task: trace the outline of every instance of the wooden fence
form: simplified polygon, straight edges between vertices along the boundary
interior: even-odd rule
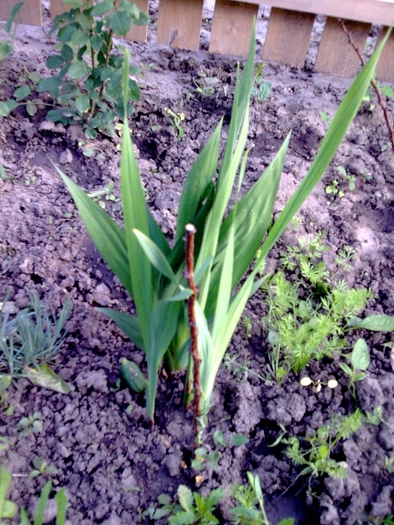
[[[319,45],[315,66],[316,71],[343,76],[353,77],[359,67],[359,60],[338,19],[342,19],[351,33],[355,46],[363,52],[372,24],[383,26],[381,33],[394,21],[394,0],[321,0],[317,2],[309,0],[248,0],[244,2],[229,0],[216,0],[213,15],[209,50],[213,53],[219,53],[245,57],[247,53],[253,21],[257,15],[260,4],[271,6],[271,10],[266,37],[264,42],[262,59],[303,68],[310,43],[312,30],[316,15],[326,15],[327,18]],[[158,13],[157,40],[158,44],[192,50],[198,50],[199,44],[204,0],[160,0]],[[377,73],[379,79],[394,83],[394,34],[390,39],[379,62]],[[20,22],[33,25],[42,25],[42,9],[41,0],[25,0]],[[147,36],[147,28],[134,26],[128,36],[132,40],[144,42]],[[6,19],[12,7],[19,0],[0,0],[0,20]],[[50,0],[52,18],[66,9],[61,0]],[[148,12],[149,0],[134,0],[140,9]]]

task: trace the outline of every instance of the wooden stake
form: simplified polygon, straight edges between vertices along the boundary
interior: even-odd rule
[[[195,433],[197,442],[199,430],[199,425],[198,420],[200,416],[201,385],[200,380],[200,368],[201,360],[198,349],[198,330],[195,312],[195,303],[198,290],[194,280],[194,242],[196,230],[195,226],[191,224],[187,224],[185,228],[186,232],[186,264],[185,277],[192,294],[188,300],[188,313],[191,341],[191,354],[193,361],[194,404]]]

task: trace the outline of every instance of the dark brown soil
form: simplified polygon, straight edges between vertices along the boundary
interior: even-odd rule
[[[7,174],[0,182],[0,299],[10,287],[12,301],[18,310],[28,305],[28,290],[35,288],[41,298],[58,311],[68,295],[74,302],[66,342],[53,367],[75,388],[68,396],[33,386],[23,378],[11,389],[5,407],[14,406],[14,414],[1,416],[1,434],[10,439],[10,446],[0,453],[4,464],[14,475],[10,499],[32,509],[47,477],[28,478],[35,455],[59,469],[52,477],[54,491],[65,486],[69,500],[68,525],[127,525],[152,522],[143,514],[162,492],[173,496],[180,482],[196,489],[196,472],[190,468],[193,447],[192,420],[182,407],[183,377],[169,380],[161,374],[154,430],[146,426],[143,396],[131,393],[119,379],[119,361],[124,356],[145,366],[143,357],[112,322],[96,311],[95,306],[111,306],[127,311],[132,307],[130,299],[99,256],[87,234],[70,197],[53,166],[52,161],[88,191],[97,191],[114,182],[113,194],[119,197],[119,152],[114,141],[102,138],[93,142],[81,139],[78,129],[67,129],[47,123],[42,111],[31,119],[22,106],[11,117],[0,120],[0,162]],[[257,294],[250,302],[245,313],[253,322],[253,337],[249,338],[240,326],[228,351],[261,377],[248,373],[241,382],[232,367],[220,369],[206,433],[206,446],[213,448],[213,432],[220,429],[229,443],[234,432],[250,438],[246,446],[221,448],[218,469],[204,471],[197,487],[204,495],[217,486],[227,490],[234,482],[245,483],[247,470],[259,474],[271,522],[293,515],[297,524],[324,525],[367,523],[367,514],[381,519],[393,512],[394,481],[386,459],[394,461],[394,364],[389,344],[393,334],[363,334],[371,350],[371,363],[365,380],[360,382],[358,403],[365,414],[381,405],[384,423],[367,425],[336,449],[336,457],[347,462],[348,479],[318,477],[309,488],[307,479],[297,477],[300,470],[289,461],[282,445],[270,448],[284,425],[290,435],[309,436],[335,413],[346,414],[355,410],[355,404],[337,360],[313,363],[308,371],[315,380],[338,377],[340,387],[315,394],[300,385],[298,376],[291,375],[279,386],[268,381],[268,336],[260,329],[264,306]],[[299,236],[325,231],[330,249],[327,260],[332,270],[337,250],[349,244],[357,253],[352,269],[345,274],[349,286],[371,288],[374,298],[365,313],[394,314],[394,158],[381,110],[366,103],[358,114],[326,175],[300,211],[301,225],[295,232],[290,229],[270,255],[269,269],[276,268],[280,247],[296,244]],[[130,124],[149,205],[168,237],[172,237],[182,184],[194,159],[223,114],[228,125],[236,65],[236,59],[164,48],[149,44],[130,46],[134,62],[141,65],[141,98]],[[351,81],[272,65],[265,65],[264,78],[273,84],[270,98],[262,102],[253,100],[249,138],[250,156],[245,185],[256,180],[275,155],[288,131],[293,131],[276,209],[280,210],[307,171],[327,127],[319,115],[320,110],[332,116]],[[14,85],[22,68],[43,73],[51,45],[42,29],[20,28],[13,57],[0,63],[3,95]],[[327,195],[325,187],[338,177],[338,165],[357,178],[353,192],[343,184],[344,198]],[[215,94],[204,98],[196,93],[196,76],[202,65],[211,77],[220,75]],[[43,431],[22,436],[16,427],[20,418],[40,411]],[[165,108],[185,112],[184,138],[180,141]],[[121,223],[121,202],[105,200],[106,209]],[[228,499],[219,508],[220,523],[229,523]]]

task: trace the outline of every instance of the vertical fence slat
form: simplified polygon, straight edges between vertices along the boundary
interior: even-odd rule
[[[343,30],[341,25],[337,18],[328,17],[323,32],[318,52],[315,66],[315,70],[321,72],[340,76],[351,77],[355,76],[360,67],[360,61],[355,51],[348,41],[348,37]],[[345,20],[346,27],[350,33],[355,44],[362,54],[370,29],[371,25],[366,23]]]
[[[147,42],[147,33],[148,27],[147,25],[143,26],[138,26],[133,24],[131,28],[126,37],[129,40],[140,42]],[[140,10],[148,14],[149,8],[149,0],[132,0]]]
[[[376,73],[378,80],[383,81],[394,83],[394,35],[392,32],[389,39],[384,48],[377,66]],[[380,42],[384,35],[388,28],[384,28],[379,39]]]
[[[172,0],[159,0],[158,20],[157,43],[194,51],[198,50],[203,8],[203,0],[192,0],[188,1]]]
[[[71,8],[70,6],[63,4],[62,0],[50,0],[50,13],[52,20],[58,15],[65,12],[70,10]]]
[[[248,53],[251,33],[252,31],[254,17],[257,17],[258,9],[258,5],[250,4],[228,0],[216,0],[213,18],[209,50],[210,52],[215,53],[227,54],[246,57]]]
[[[313,14],[303,13],[276,8],[272,8],[266,37],[263,50],[263,59],[296,67],[303,67],[304,65],[307,52],[311,36],[315,15]]]
[[[19,23],[38,26],[42,26],[42,13],[41,0],[25,0],[24,4],[20,12]],[[18,2],[18,0],[0,0],[0,20],[6,20],[9,16],[12,9]]]

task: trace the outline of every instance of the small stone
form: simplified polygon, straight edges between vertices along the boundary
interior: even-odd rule
[[[93,387],[94,389],[103,393],[108,393],[107,378],[106,374],[104,370],[95,370],[89,371],[82,372],[77,376],[76,381],[78,387],[82,393],[86,393],[87,389]]]
[[[181,454],[179,453],[171,453],[166,456],[163,461],[162,464],[166,466],[168,469],[170,476],[175,477],[179,476],[180,474],[181,458]]]
[[[69,126],[67,131],[69,136],[72,141],[76,141],[80,140],[84,138],[83,128],[80,126],[75,125],[73,126]]]
[[[95,518],[98,520],[102,520],[104,517],[109,511],[109,506],[108,504],[104,504],[102,503],[97,506],[95,510]]]
[[[360,405],[360,407],[363,413],[372,413],[376,408],[381,407],[384,403],[384,396],[378,380],[368,377],[363,380],[356,383],[356,387],[357,395]]]
[[[110,290],[104,283],[100,283],[92,290],[91,295],[93,301],[103,306],[107,306],[112,304],[113,302],[110,296]]]
[[[72,163],[74,159],[73,155],[69,149],[67,149],[61,153],[59,158],[59,162],[62,164],[70,164]]]
[[[121,521],[119,517],[114,513],[112,513],[109,519],[106,520],[106,525],[121,525]]]
[[[374,503],[372,505],[371,516],[384,518],[385,516],[389,515],[392,510],[392,501],[391,494],[394,489],[393,485],[389,485],[384,487]]]

